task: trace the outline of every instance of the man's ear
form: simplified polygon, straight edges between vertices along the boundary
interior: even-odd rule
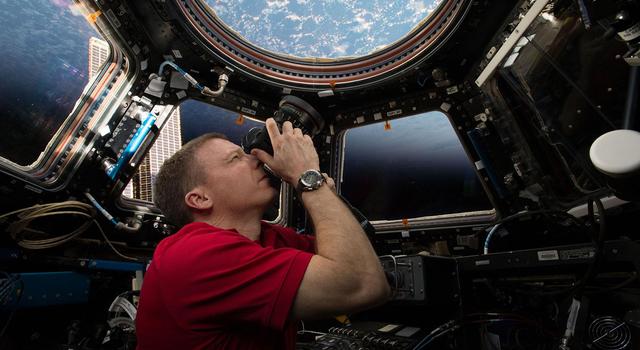
[[[211,209],[213,206],[213,201],[209,195],[204,189],[200,187],[196,187],[187,193],[184,198],[185,204],[189,207],[201,211]]]

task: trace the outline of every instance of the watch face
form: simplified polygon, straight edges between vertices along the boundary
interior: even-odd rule
[[[301,176],[300,180],[304,186],[309,187],[314,187],[321,183],[322,178],[322,174],[316,171],[307,171]]]

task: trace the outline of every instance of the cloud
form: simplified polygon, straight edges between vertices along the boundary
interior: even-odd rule
[[[369,31],[372,27],[373,22],[366,19],[365,16],[368,13],[365,11],[361,11],[356,14],[355,15],[355,20],[358,24],[353,28],[353,31],[360,33],[365,31]]]
[[[285,18],[290,20],[293,21],[303,21],[303,17],[300,16],[296,14],[290,13],[292,14],[288,14]]]
[[[266,1],[268,9],[269,8],[283,8],[288,6],[289,2],[289,0],[268,0]]]
[[[333,53],[335,53],[339,55],[344,55],[349,47],[349,45],[347,44],[343,44],[341,45],[335,46],[333,50]]]
[[[410,0],[406,6],[408,10],[413,11],[414,16],[422,14],[427,12],[428,8],[423,1],[419,0]]]

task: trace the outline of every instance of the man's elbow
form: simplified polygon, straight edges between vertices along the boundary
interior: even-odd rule
[[[374,276],[376,277],[367,278],[363,279],[360,284],[360,296],[358,299],[362,302],[361,308],[365,309],[377,306],[385,303],[390,300],[392,293],[391,289],[385,277]]]
[[[392,295],[392,291],[390,286],[386,279],[386,278],[383,277],[377,284],[377,288],[375,288],[375,298],[376,305],[379,305],[385,303],[390,300]]]

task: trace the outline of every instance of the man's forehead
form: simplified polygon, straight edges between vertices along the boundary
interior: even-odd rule
[[[241,147],[235,144],[230,141],[220,138],[215,138],[207,141],[199,150],[199,156],[213,157],[219,159],[223,159],[231,153],[237,152]]]

